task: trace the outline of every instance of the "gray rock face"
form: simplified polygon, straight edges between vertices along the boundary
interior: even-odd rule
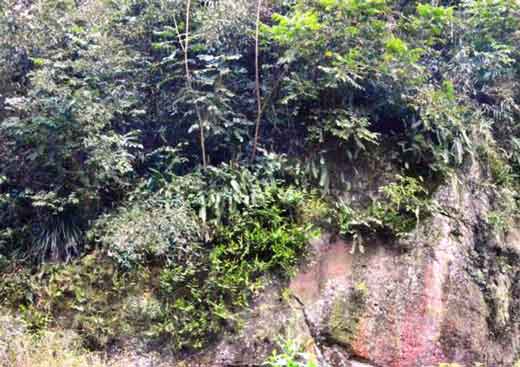
[[[278,335],[285,335],[302,343],[321,362],[320,366],[343,366],[404,367],[437,366],[441,363],[457,363],[464,366],[513,366],[520,357],[520,231],[513,230],[501,239],[492,234],[484,220],[489,207],[487,196],[470,184],[447,187],[438,192],[438,198],[449,210],[424,223],[406,240],[395,243],[379,240],[364,244],[365,252],[353,252],[351,243],[326,235],[312,243],[312,255],[309,262],[301,267],[286,289],[273,285],[259,298],[247,317],[247,321],[241,335],[225,337],[217,346],[186,364],[204,366],[258,366],[271,351]]]

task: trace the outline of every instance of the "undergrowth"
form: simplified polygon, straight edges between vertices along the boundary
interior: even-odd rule
[[[50,327],[70,328],[81,334],[84,344],[90,348],[101,349],[130,338],[138,338],[150,345],[161,345],[174,351],[201,349],[223,332],[235,330],[240,327],[240,315],[261,288],[267,275],[286,280],[303,255],[308,239],[313,234],[312,225],[302,222],[309,194],[276,181],[260,186],[257,180],[245,181],[239,195],[254,194],[255,200],[247,200],[231,206],[229,200],[224,206],[227,216],[204,231],[210,218],[216,218],[209,207],[205,218],[197,218],[200,208],[197,199],[179,196],[174,188],[165,187],[153,195],[137,193],[134,200],[114,214],[100,219],[89,235],[94,250],[91,254],[67,264],[46,264],[34,272],[24,269],[2,274],[0,284],[0,298],[3,305],[21,313],[30,332],[37,333]],[[231,178],[229,185],[231,192],[237,192],[239,178]]]
[[[431,186],[443,184],[451,173],[470,172],[471,165],[482,167],[484,179],[474,185],[489,196],[491,208],[485,220],[501,242],[519,215],[520,160],[519,115],[520,6],[516,0],[469,0],[446,5],[396,1],[311,0],[260,2],[256,12],[250,0],[186,1],[137,0],[133,1],[32,1],[4,0],[0,15],[0,75],[0,304],[20,314],[29,333],[42,336],[49,327],[75,329],[89,349],[104,349],[132,337],[176,351],[200,349],[223,333],[240,327],[242,313],[269,276],[285,281],[301,259],[316,224],[362,244],[365,238],[377,236],[392,240],[403,238],[439,209]],[[337,199],[357,179],[357,167],[389,161],[393,171],[403,173],[373,192],[369,181],[363,189],[369,201]]]

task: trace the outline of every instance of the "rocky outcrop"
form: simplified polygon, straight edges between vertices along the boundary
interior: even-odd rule
[[[393,367],[437,366],[443,362],[455,362],[465,366],[512,366],[520,356],[520,232],[512,230],[507,236],[495,236],[484,220],[490,204],[486,194],[475,182],[451,186],[440,189],[437,198],[446,209],[421,225],[407,240],[397,241],[374,240],[364,245],[364,253],[352,251],[352,243],[326,234],[313,242],[311,259],[296,274],[286,289],[272,286],[259,298],[247,317],[241,336],[228,336],[212,349],[188,364],[203,366],[257,366],[272,349],[279,334],[298,339],[325,366],[358,366]]]

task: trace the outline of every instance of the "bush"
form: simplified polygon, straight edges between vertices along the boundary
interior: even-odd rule
[[[363,235],[385,235],[395,237],[402,237],[415,229],[421,219],[431,214],[437,207],[434,201],[430,198],[421,178],[417,178],[398,175],[395,182],[382,186],[379,191],[382,197],[373,200],[365,209],[354,208],[344,202],[338,203],[338,219],[340,235],[351,236],[356,240],[361,240]]]
[[[109,256],[113,258],[119,265],[126,269],[130,269],[152,262],[165,262],[173,259],[179,254],[190,250],[190,246],[195,245],[201,242],[201,230],[196,218],[189,207],[182,200],[162,198],[157,195],[149,198],[144,198],[121,209],[115,214],[105,218],[99,222],[97,227],[92,233],[107,251]]]
[[[37,6],[28,3],[18,10],[15,3],[2,5],[0,16],[0,28],[8,27],[2,30],[0,55],[15,45],[22,58],[17,62],[26,64],[25,71],[0,91],[2,102],[0,121],[0,208],[0,235],[3,255],[30,255],[34,262],[69,260],[82,252],[83,237],[87,224],[99,214],[99,209],[107,205],[106,200],[117,202],[128,189],[133,177],[136,154],[142,147],[133,128],[120,129],[121,121],[133,104],[132,89],[122,76],[130,60],[128,49],[109,32],[87,32],[95,18],[96,28],[106,26],[106,17],[102,14],[112,9],[98,2],[81,7],[69,1],[57,2],[49,1]],[[0,86],[4,75],[0,65]],[[125,93],[119,91],[124,84]]]

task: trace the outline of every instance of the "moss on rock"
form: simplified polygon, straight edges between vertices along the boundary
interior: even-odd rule
[[[349,349],[355,338],[358,328],[359,323],[364,312],[368,291],[364,283],[359,283],[352,288],[347,296],[338,296],[332,303],[328,323],[329,339],[332,343],[341,345]]]

